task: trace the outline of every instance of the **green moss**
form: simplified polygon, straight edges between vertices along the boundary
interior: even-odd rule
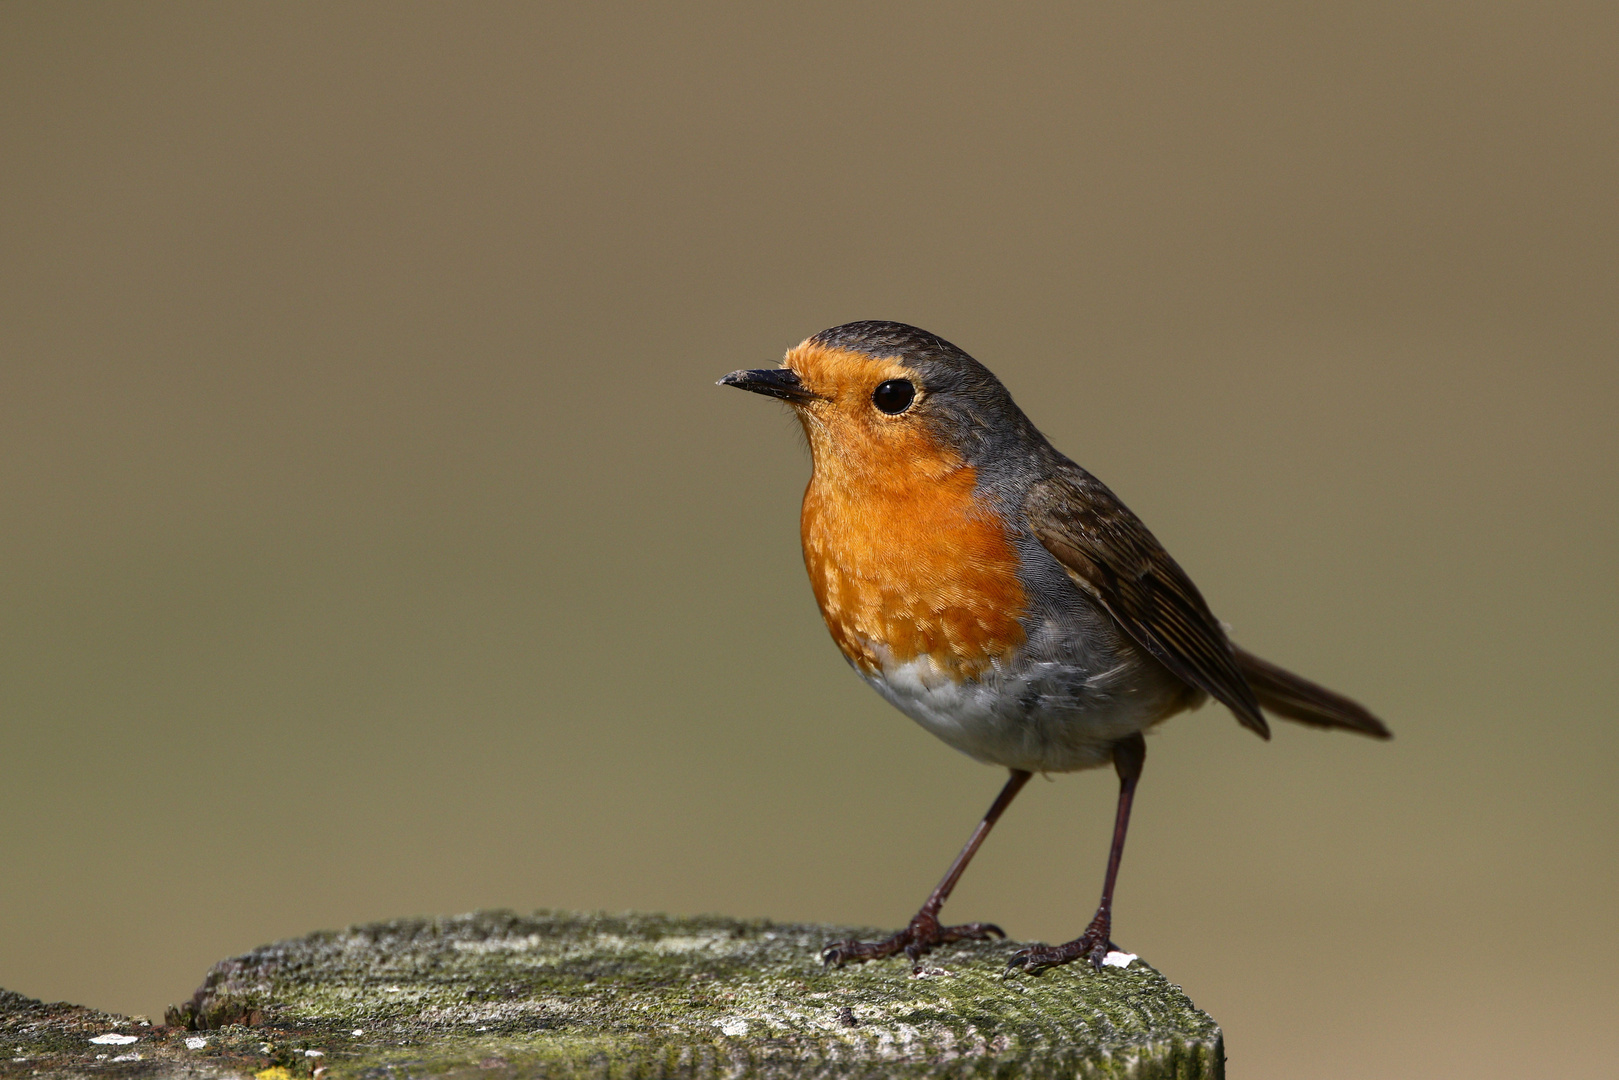
[[[174,1010],[147,1045],[179,1047],[192,1028],[210,1040],[207,1050],[175,1057],[189,1075],[244,1075],[274,1067],[321,1080],[439,1077],[975,1076],[1200,1078],[1224,1075],[1219,1027],[1156,971],[1138,961],[1124,969],[1071,965],[1034,977],[1000,978],[1011,943],[966,943],[933,953],[919,978],[903,960],[823,970],[817,952],[826,940],[874,933],[846,928],[715,918],[487,912],[452,918],[395,921],[277,943],[216,965],[193,1000]],[[154,1053],[147,1076],[174,1069]]]

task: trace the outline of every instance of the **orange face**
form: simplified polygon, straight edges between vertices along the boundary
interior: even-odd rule
[[[815,595],[835,642],[850,659],[867,672],[926,657],[941,674],[957,681],[977,676],[1009,657],[1023,641],[1024,592],[1017,576],[1018,559],[1001,521],[975,497],[976,471],[921,421],[928,393],[918,374],[897,361],[805,343],[788,353],[786,363],[813,399],[793,403],[813,451],[813,474],[805,494],[801,527],[805,558]],[[906,380],[916,388],[913,401],[901,411],[890,415],[874,403],[873,396],[889,380]]]
[[[939,482],[966,466],[957,455],[939,444],[917,420],[927,395],[915,373],[896,360],[873,358],[846,350],[825,348],[805,343],[788,352],[784,366],[797,373],[805,389],[820,398],[794,406],[811,445],[816,473],[826,483],[892,488]],[[879,386],[891,380],[906,380],[918,387],[914,400],[905,411],[891,416],[874,406],[873,396]]]

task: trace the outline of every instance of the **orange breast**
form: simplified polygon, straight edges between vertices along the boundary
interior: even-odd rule
[[[881,669],[880,645],[892,660],[903,663],[925,655],[955,681],[977,677],[999,659],[1007,659],[1023,642],[1024,591],[1017,577],[1017,557],[998,518],[973,502],[974,470],[958,460],[946,460],[919,447],[920,455],[908,457],[910,467],[856,476],[820,460],[805,495],[801,524],[804,554],[814,593],[832,636],[846,656],[868,673]]]

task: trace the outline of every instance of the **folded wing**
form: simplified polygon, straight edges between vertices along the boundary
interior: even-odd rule
[[[1097,600],[1142,647],[1177,676],[1225,704],[1245,726],[1268,740],[1269,728],[1260,711],[1260,701],[1239,667],[1232,644],[1193,583],[1140,521],[1106,486],[1076,465],[1064,461],[1064,467],[1029,490],[1025,503],[1025,518],[1034,536],[1059,561],[1076,585]]]

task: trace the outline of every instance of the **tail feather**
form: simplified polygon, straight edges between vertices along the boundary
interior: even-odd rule
[[[1345,729],[1380,739],[1392,738],[1392,733],[1383,723],[1358,703],[1305,679],[1233,645],[1233,652],[1239,668],[1264,709],[1280,717],[1313,727]]]

